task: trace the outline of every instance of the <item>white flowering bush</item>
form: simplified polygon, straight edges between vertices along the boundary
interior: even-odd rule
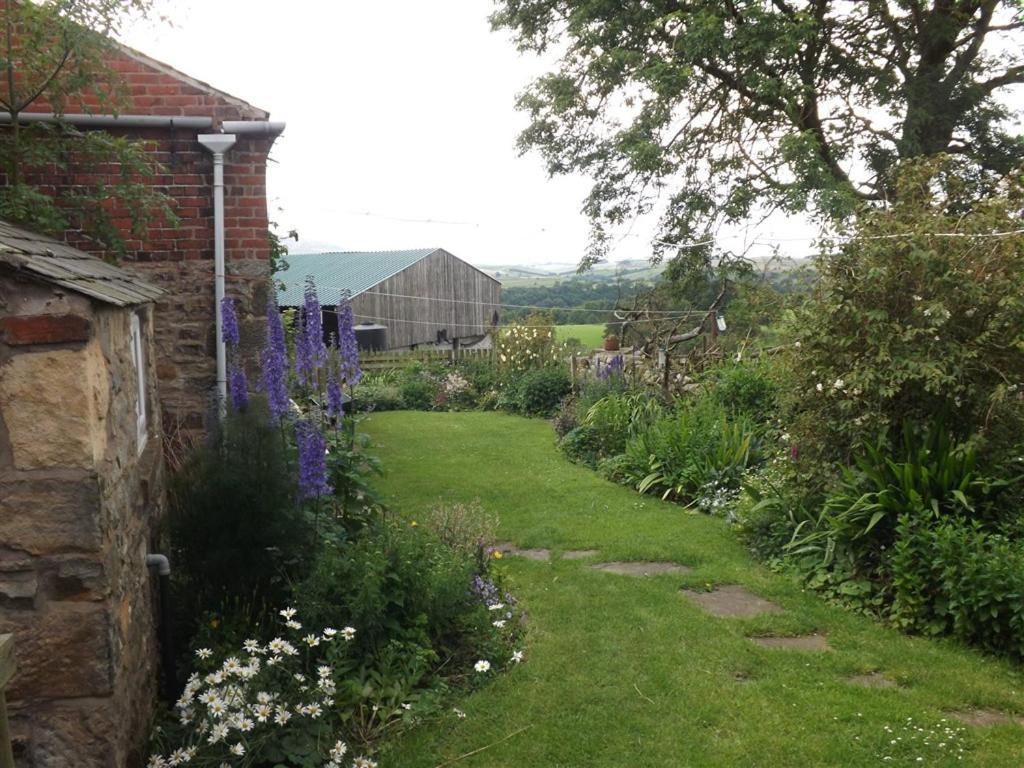
[[[496,336],[496,358],[501,369],[512,374],[520,374],[533,369],[541,368],[563,361],[568,356],[568,348],[566,344],[556,342],[553,327],[533,324],[529,320],[524,324],[512,324],[503,329]]]
[[[338,689],[352,673],[354,662],[348,647],[357,632],[351,627],[310,632],[297,620],[294,609],[281,610],[285,632],[266,643],[248,639],[238,654],[223,656],[203,647],[195,651],[198,670],[192,673],[175,707],[178,725],[158,729],[153,738],[154,749],[146,768],[167,768],[184,765],[215,768],[281,764],[303,768],[373,768],[377,763],[364,756],[350,758],[348,745],[339,737],[339,720],[334,714]]]

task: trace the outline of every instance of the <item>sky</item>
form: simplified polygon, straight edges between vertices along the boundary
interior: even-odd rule
[[[285,121],[288,127],[276,143],[268,173],[270,216],[284,230],[297,229],[301,242],[292,251],[367,250],[442,247],[476,265],[575,265],[583,255],[588,241],[588,222],[579,210],[590,185],[585,178],[549,178],[539,155],[519,155],[515,141],[528,119],[515,109],[516,95],[550,63],[517,52],[505,33],[491,32],[487,18],[492,6],[487,0],[290,0],[162,0],[159,7],[171,23],[140,22],[121,35],[126,43],[197,78],[271,112],[271,119]],[[641,222],[620,232],[611,261],[649,258],[652,226]],[[811,234],[805,223],[774,221],[758,229],[760,235]],[[731,232],[739,240],[743,229]]]

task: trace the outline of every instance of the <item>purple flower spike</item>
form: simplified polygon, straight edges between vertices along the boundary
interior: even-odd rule
[[[339,417],[343,416],[344,399],[338,379],[333,368],[328,370],[327,391],[327,414],[331,417]]]
[[[240,337],[238,324],[234,301],[231,297],[226,296],[222,299],[220,308],[222,323],[222,341],[226,344],[236,347],[239,345]]]
[[[352,307],[347,296],[343,294],[337,308],[338,334],[338,341],[340,364],[339,364],[341,379],[345,384],[351,387],[357,385],[362,376],[358,345],[354,331]]]
[[[296,423],[296,437],[299,465],[299,499],[304,500],[332,494],[333,490],[327,480],[326,455],[326,440],[317,426],[305,420],[301,420]]]
[[[296,355],[295,366],[299,384],[315,384],[317,371],[323,366],[327,358],[326,349],[323,340],[322,313],[313,277],[307,277],[303,310],[303,323],[296,339]]]
[[[263,355],[263,369],[262,376],[263,388],[267,395],[268,405],[273,423],[279,423],[282,417],[288,412],[289,402],[286,379],[287,353],[284,330],[279,310],[272,295],[267,304],[267,343]]]
[[[248,393],[248,385],[247,378],[243,369],[240,366],[232,365],[229,375],[229,388],[233,408],[237,411],[243,411],[247,408],[249,400]]]

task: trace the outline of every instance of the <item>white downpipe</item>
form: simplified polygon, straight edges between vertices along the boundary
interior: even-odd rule
[[[223,170],[225,153],[237,142],[234,134],[202,134],[197,137],[200,144],[213,154],[214,170],[214,212],[215,280],[215,317],[218,408],[221,415],[225,412],[227,397],[226,349],[222,334],[221,302],[225,294],[224,174]]]

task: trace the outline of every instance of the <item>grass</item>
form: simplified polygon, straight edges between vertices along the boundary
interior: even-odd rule
[[[500,562],[529,615],[526,662],[458,703],[467,719],[448,717],[415,728],[382,756],[381,765],[432,768],[485,748],[455,764],[459,767],[618,768],[622,766],[678,767],[928,765],[1019,766],[1024,749],[1024,727],[1003,725],[966,730],[962,762],[946,737],[912,745],[913,728],[938,725],[949,710],[984,706],[1024,714],[1024,675],[1013,665],[947,642],[906,637],[867,618],[836,608],[753,562],[726,524],[601,480],[595,473],[566,461],[557,451],[549,424],[499,413],[376,413],[366,424],[388,471],[381,487],[401,514],[414,515],[438,500],[477,500],[501,517],[500,536],[523,547],[549,547],[555,555],[550,563],[507,557]],[[742,620],[712,618],[680,596],[679,588],[738,583],[782,606],[786,612]],[[599,560],[669,560],[694,567],[692,573],[636,579],[593,571],[588,561],[559,560],[558,550],[599,548]],[[749,634],[824,632],[833,651],[814,653],[763,649],[746,639]],[[900,682],[899,689],[864,689],[846,683],[847,676],[877,670]]]
[[[586,346],[592,348],[600,348],[603,344],[605,324],[576,324],[574,325],[564,325],[556,326],[555,332],[557,341],[562,342],[574,338],[581,342]]]

